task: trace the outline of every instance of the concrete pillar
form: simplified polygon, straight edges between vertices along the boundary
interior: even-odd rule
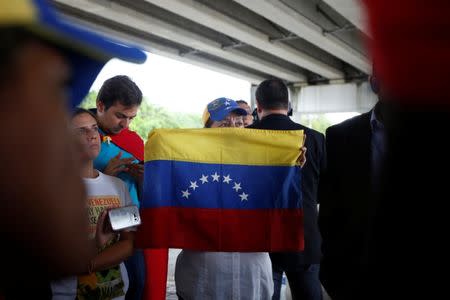
[[[257,87],[257,85],[253,85],[252,83],[250,90],[250,104],[252,111],[255,107],[256,109],[256,99],[255,95]]]
[[[301,87],[295,86],[288,86],[289,94],[289,100],[290,102],[294,112],[298,111],[300,98]]]
[[[301,89],[299,94],[296,98],[297,104],[297,111],[303,113],[308,113],[312,114],[321,113],[348,112],[366,112],[371,109],[377,100],[376,96],[370,89],[370,87],[367,82],[360,84],[353,83],[324,85],[316,86],[308,86]]]

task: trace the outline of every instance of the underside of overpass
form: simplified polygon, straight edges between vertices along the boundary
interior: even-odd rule
[[[364,40],[368,38],[363,16],[357,0],[53,0],[62,13],[72,19],[90,26],[106,34],[138,45],[146,51],[221,72],[246,80],[255,85],[267,78],[276,77],[284,80],[290,88],[292,100],[297,111],[304,112],[363,111],[373,103],[373,97],[367,93],[367,77],[372,70],[364,45]],[[321,93],[324,100],[316,99]],[[332,99],[334,92],[337,99]]]

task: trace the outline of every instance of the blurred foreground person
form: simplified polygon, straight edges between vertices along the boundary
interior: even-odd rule
[[[143,62],[147,56],[139,50],[109,41],[102,37],[62,21],[45,1],[22,1],[0,1],[0,97],[5,100],[2,109],[4,116],[0,121],[2,131],[0,135],[2,164],[0,222],[2,240],[1,255],[4,259],[4,271],[0,278],[0,297],[15,299],[48,299],[51,295],[48,279],[55,276],[83,272],[94,253],[86,235],[88,222],[85,207],[85,192],[80,175],[80,158],[76,153],[74,140],[68,129],[67,108],[77,105],[87,92],[104,64],[113,56],[134,62]],[[29,278],[24,286],[23,273]]]
[[[382,171],[381,194],[370,209],[371,215],[369,222],[371,232],[368,241],[368,257],[371,286],[367,293],[374,299],[407,299],[412,297],[422,299],[439,299],[446,295],[447,276],[441,275],[447,264],[448,248],[446,240],[449,224],[447,204],[448,194],[448,177],[446,173],[450,166],[450,158],[445,140],[450,130],[450,90],[447,85],[450,74],[450,1],[438,0],[429,2],[417,0],[366,0],[373,40],[371,49],[377,66],[377,72],[383,83],[392,95],[392,108],[385,121],[386,135],[386,162]],[[411,78],[411,74],[424,74],[423,79],[416,83]]]

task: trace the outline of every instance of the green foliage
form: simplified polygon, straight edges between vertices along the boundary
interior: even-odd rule
[[[144,99],[139,110],[138,114],[135,119],[131,122],[130,129],[135,131],[146,141],[149,133],[155,128],[198,128],[202,127],[200,115],[170,112],[163,108],[150,103]],[[97,91],[91,91],[84,99],[80,106],[84,108],[94,108],[97,95]]]
[[[327,128],[332,125],[332,124],[324,114],[309,114],[307,115],[302,115],[300,119],[300,123],[304,125],[320,132],[324,134]]]
[[[155,105],[151,104],[147,101],[143,101],[139,112],[136,118],[131,122],[130,128],[135,131],[145,140],[146,140],[149,133],[155,128],[197,128],[201,127],[201,117],[198,115],[179,113],[175,113],[169,112],[165,109]]]
[[[95,108],[96,106],[97,91],[90,91],[86,96],[82,102],[81,101],[80,107],[87,109]]]

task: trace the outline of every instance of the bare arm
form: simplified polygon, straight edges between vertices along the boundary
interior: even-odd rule
[[[132,255],[134,247],[134,232],[122,231],[120,234],[120,240],[98,254],[95,258],[91,260],[88,271],[99,271],[104,270],[119,264]],[[100,248],[108,244],[108,242],[116,236],[112,231],[107,221],[107,212],[106,210],[101,213],[97,222],[96,243],[98,248]]]
[[[132,255],[134,247],[134,232],[122,232],[120,235],[120,240],[116,243],[98,254],[92,261],[92,271],[101,271],[117,265],[125,260]]]

